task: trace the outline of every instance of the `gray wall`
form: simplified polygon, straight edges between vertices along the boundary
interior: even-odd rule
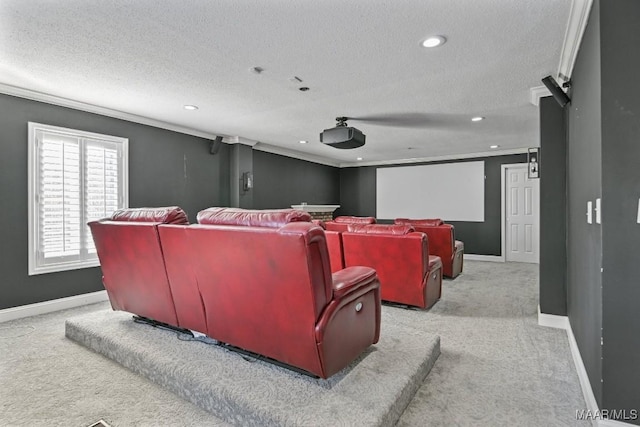
[[[565,112],[551,96],[540,99],[540,143],[541,147],[540,168],[540,226],[539,300],[541,313],[567,316],[567,298],[566,275],[567,266],[566,241],[566,160],[566,137]]]
[[[244,190],[244,181],[243,174],[248,173],[252,173],[253,169],[253,151],[251,147],[243,144],[235,144],[230,147],[229,161],[230,163],[230,206],[235,207],[248,209],[253,208],[253,196],[255,191],[251,189]]]
[[[485,161],[485,219],[484,223],[451,221],[455,228],[456,238],[463,241],[465,245],[465,253],[473,254],[501,256],[501,166],[505,164],[520,163],[526,162],[526,154],[488,157],[426,163],[421,164],[433,164],[472,161]],[[340,170],[340,200],[341,208],[337,214],[345,215],[376,216],[376,167],[345,168]],[[393,219],[378,219],[383,223]]]
[[[216,156],[209,155],[209,140],[107,117],[0,94],[0,198],[2,205],[0,212],[0,269],[2,276],[0,283],[0,309],[102,290],[100,268],[93,268],[30,276],[27,272],[28,258],[27,141],[27,122],[30,121],[129,138],[129,202],[131,207],[179,205],[187,211],[192,222],[199,210],[214,205],[228,206],[229,200],[228,146],[223,146]]]
[[[640,69],[640,26],[640,2],[633,0],[604,1],[595,0],[572,77],[572,103],[568,113],[568,218],[568,315],[595,395],[601,409],[627,411],[621,415],[631,416],[631,410],[638,410],[640,402],[640,339],[640,317],[638,313],[640,265],[637,260],[640,249],[640,225],[636,223],[640,188],[639,160],[640,156],[640,87],[637,76]],[[586,201],[594,201],[602,197],[602,225],[585,223]],[[640,426],[640,419],[623,419]]]
[[[595,201],[602,193],[600,105],[600,73],[599,2],[595,1],[576,62],[572,79],[572,100],[568,113],[569,127],[568,150],[568,174],[567,178],[568,194],[567,228],[568,234],[568,269],[567,273],[568,299],[568,313],[572,328],[595,395],[598,403],[602,404],[601,364],[602,350],[600,343],[602,323],[602,283],[600,270],[602,263],[602,240],[601,225],[586,223],[587,201]]]
[[[340,172],[338,168],[255,150],[253,150],[253,172],[254,176],[253,207],[257,209],[282,208],[288,208],[292,205],[304,202],[311,204],[340,204]]]
[[[640,46],[640,2],[636,0],[618,0],[614,1],[600,1],[601,87],[602,141],[602,195],[604,203],[602,229],[602,258],[604,270],[602,278],[602,321],[604,346],[602,352],[603,408],[640,410],[640,261],[640,224],[636,223],[640,191]],[[630,421],[640,426],[640,420]]]
[[[340,207],[335,213],[336,216],[341,215],[366,216],[376,217],[376,167],[352,167],[340,169]]]

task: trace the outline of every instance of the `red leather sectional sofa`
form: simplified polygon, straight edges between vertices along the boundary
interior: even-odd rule
[[[463,268],[464,243],[455,239],[455,230],[453,225],[444,223],[441,219],[418,219],[396,218],[394,222],[397,224],[405,224],[413,226],[415,230],[427,234],[431,253],[442,258],[444,276],[450,278],[455,278],[462,272]]]
[[[200,224],[188,225],[184,213],[178,207],[153,209],[129,209],[117,212],[111,218],[90,223],[102,267],[104,284],[114,310],[123,310],[175,326],[195,330],[219,341],[274,359],[323,378],[331,376],[346,366],[380,338],[380,286],[375,270],[367,267],[350,267],[331,274],[325,236],[321,228],[311,222],[308,213],[293,210],[253,211],[228,208],[209,208],[197,214]]]

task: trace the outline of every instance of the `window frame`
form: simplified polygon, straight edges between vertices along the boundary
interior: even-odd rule
[[[120,199],[118,203],[119,208],[125,208],[129,206],[128,181],[129,176],[128,157],[128,138],[120,137],[32,122],[28,122],[28,256],[28,275],[34,275],[88,268],[100,266],[97,254],[82,254],[87,251],[83,237],[84,224],[80,224],[81,233],[80,240],[81,254],[75,259],[61,258],[57,261],[49,262],[45,264],[40,262],[38,251],[40,240],[39,208],[40,204],[37,200],[40,183],[39,164],[41,147],[38,146],[37,137],[40,132],[50,132],[80,139],[80,153],[86,154],[87,140],[95,140],[118,145],[118,150],[121,154],[118,163],[118,175],[119,179],[118,188]],[[83,207],[81,213],[81,223],[86,213],[84,184],[83,180],[85,172],[81,172],[80,202]],[[87,160],[86,155],[81,157],[80,168],[84,171]]]

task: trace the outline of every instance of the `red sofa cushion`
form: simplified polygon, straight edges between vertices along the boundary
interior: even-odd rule
[[[291,222],[310,222],[311,218],[310,214],[303,211],[291,209],[257,210],[252,210],[236,208],[229,208],[213,207],[200,211],[197,215],[197,220],[199,224],[215,225],[238,226],[264,227],[271,228],[279,228]]]
[[[349,224],[347,228],[348,232],[367,234],[394,235],[405,235],[415,231],[413,227],[409,225],[401,225],[379,224]]]
[[[170,207],[144,208],[129,208],[116,211],[108,219],[112,221],[135,222],[152,222],[166,224],[188,224],[189,222],[186,213],[180,208],[176,206]]]

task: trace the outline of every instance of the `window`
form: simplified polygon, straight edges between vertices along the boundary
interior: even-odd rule
[[[99,266],[99,261],[87,222],[110,216],[115,210],[128,206],[128,139],[57,127],[30,122],[28,126],[29,186],[29,275]]]

